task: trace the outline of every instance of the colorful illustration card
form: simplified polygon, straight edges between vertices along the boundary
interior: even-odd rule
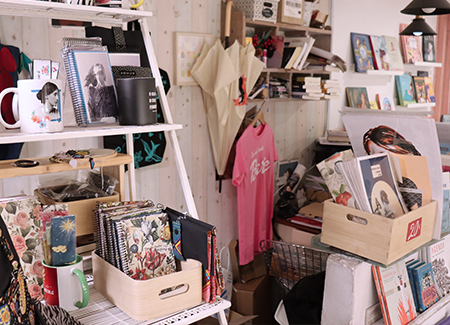
[[[0,214],[6,225],[12,241],[21,263],[22,268],[24,272],[31,297],[40,300],[44,299],[43,290],[43,267],[44,253],[42,241],[42,235],[44,231],[44,225],[40,219],[41,205],[37,197],[30,197],[13,198],[9,200],[2,201],[0,204]]]
[[[76,261],[76,245],[75,222],[75,215],[68,215],[66,216],[56,216],[51,218],[51,236],[52,258],[52,266],[60,266],[72,264]]]
[[[368,96],[367,89],[364,87],[346,87],[347,98],[349,107],[358,108],[370,108],[369,98]]]
[[[414,86],[416,98],[416,101],[419,103],[426,103],[426,93],[425,88],[424,77],[413,76]]]
[[[376,95],[377,104],[378,104],[380,110],[395,110],[395,106],[394,101],[391,95],[386,93],[380,93]]]
[[[417,36],[407,35],[401,35],[400,37],[402,44],[404,64],[405,63],[423,62],[422,46],[422,42],[421,37]],[[400,32],[408,26],[405,24],[400,24]]]
[[[386,43],[384,37],[375,35],[370,35],[370,39],[372,47],[373,53],[374,63],[375,69],[380,70],[391,70],[391,66],[388,52],[386,47]]]
[[[402,71],[404,70],[403,61],[399,45],[399,43],[396,37],[383,35],[384,40],[385,39],[386,46],[388,53],[392,70],[398,71]]]
[[[355,72],[364,72],[368,70],[374,70],[374,65],[373,58],[372,49],[369,37],[370,36],[365,34],[351,33],[351,41],[355,63]]]
[[[426,101],[429,103],[434,103],[435,101],[435,96],[434,91],[433,82],[431,77],[425,76],[427,77],[424,77],[425,90],[426,96]]]
[[[413,81],[412,77],[408,74],[404,74],[400,76],[395,76],[395,78],[397,93],[400,106],[406,106],[409,104],[416,103],[414,89]]]
[[[434,35],[424,35],[426,36],[422,36],[423,56],[423,60],[426,62],[434,62],[436,61],[435,50],[435,46]]]

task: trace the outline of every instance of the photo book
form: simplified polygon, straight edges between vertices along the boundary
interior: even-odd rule
[[[347,100],[348,102],[349,107],[358,108],[370,108],[370,104],[367,89],[364,87],[346,87]]]
[[[368,70],[374,70],[374,65],[373,58],[372,49],[369,37],[370,36],[365,34],[351,33],[351,42],[353,51],[353,55],[355,63],[355,72],[364,72]]]
[[[409,104],[416,103],[415,96],[413,81],[412,76],[408,74],[405,74],[401,75],[396,75],[395,78],[396,90],[397,88],[397,94],[400,106],[406,106]]]
[[[404,258],[386,268],[374,265],[371,267],[376,288],[385,324],[400,325],[406,324],[415,319],[417,315],[412,288],[406,267]]]
[[[391,66],[389,56],[387,49],[385,40],[383,36],[371,35],[370,34],[370,39],[372,47],[373,53],[374,63],[375,69],[380,70],[391,70]]]
[[[391,66],[391,70],[402,71],[404,70],[403,60],[401,52],[397,38],[393,36],[389,36],[385,35],[383,37],[385,41],[390,61]]]
[[[108,54],[107,47],[101,46],[101,40],[98,41],[99,38],[64,38],[62,52],[63,62],[75,115],[76,121],[79,126],[86,126],[90,124],[105,123],[115,123],[118,113],[116,90]]]

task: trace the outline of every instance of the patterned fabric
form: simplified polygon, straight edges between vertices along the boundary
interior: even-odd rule
[[[421,207],[423,202],[422,201],[422,194],[420,193],[415,193],[406,191],[402,191],[401,194],[405,203],[409,210],[417,204],[417,207]],[[398,183],[399,188],[413,189],[417,189],[417,185],[410,179],[405,177],[402,177],[402,183]]]
[[[34,301],[37,317],[46,325],[82,325],[82,323],[77,320],[72,316],[64,309],[58,306],[47,306],[43,304],[38,301]]]
[[[173,249],[174,255],[177,259],[182,260],[184,261],[185,259],[182,254],[181,247],[181,225],[180,221],[173,221],[172,223]]]
[[[7,255],[12,267],[11,278],[10,285],[0,298],[0,324],[4,325],[14,324],[35,325],[35,315],[34,306],[31,302],[31,298],[26,285],[26,281],[21,267],[19,261],[15,257],[13,252],[8,242],[9,235],[0,230],[0,249],[4,251]]]
[[[112,27],[112,29],[114,36],[117,51],[122,52],[120,51],[125,51],[126,47],[125,35],[122,28],[120,27]]]
[[[44,253],[42,239],[42,235],[44,231],[44,226],[40,215],[41,209],[41,205],[39,201],[35,196],[30,197],[11,199],[11,201],[3,201],[0,205],[0,215],[5,223],[15,249],[18,255],[25,276],[27,280],[28,287],[31,297],[40,300],[44,298],[43,289],[43,267],[42,262],[44,259]]]

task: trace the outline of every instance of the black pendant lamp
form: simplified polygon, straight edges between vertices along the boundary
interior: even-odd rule
[[[401,35],[411,35],[418,36],[433,35],[437,35],[437,33],[432,29],[434,28],[430,27],[422,17],[423,16],[416,16],[413,20],[411,24],[406,27],[400,34]]]
[[[450,3],[445,0],[414,0],[400,12],[406,14],[419,16],[430,15],[435,15],[450,14]]]

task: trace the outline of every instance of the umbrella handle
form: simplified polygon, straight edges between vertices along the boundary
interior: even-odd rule
[[[224,35],[225,37],[225,48],[228,48],[229,46],[230,27],[231,21],[231,14],[232,6],[234,5],[233,1],[229,0],[226,4],[226,8],[225,25]]]

